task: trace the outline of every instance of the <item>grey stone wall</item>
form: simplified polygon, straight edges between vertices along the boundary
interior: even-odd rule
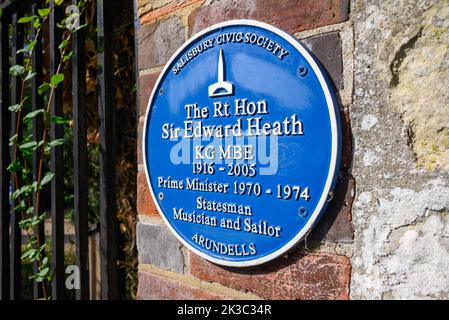
[[[354,85],[353,102],[350,113],[354,146],[353,165],[351,172],[356,182],[356,195],[352,213],[355,230],[350,297],[354,299],[364,298],[377,299],[436,298],[449,299],[449,57],[449,1],[405,1],[353,1],[351,7],[354,36]]]

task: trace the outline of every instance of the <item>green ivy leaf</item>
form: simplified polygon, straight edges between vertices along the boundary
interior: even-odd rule
[[[31,185],[26,185],[24,186],[23,186],[19,189],[15,190],[11,196],[12,201],[13,200],[16,200],[20,195],[25,194],[25,195],[30,194],[33,190],[33,186]]]
[[[29,45],[28,46],[28,47],[30,51],[33,50],[37,43],[37,42],[36,38],[35,40],[31,41]]]
[[[31,225],[33,227],[40,224],[41,222],[41,221],[40,217],[33,216],[32,218]]]
[[[30,249],[24,252],[21,257],[21,260],[24,260],[30,257],[30,256],[36,254],[34,253],[38,251],[37,250],[32,248],[33,249]]]
[[[55,87],[60,83],[63,81],[64,81],[64,74],[60,73],[61,74],[56,74],[51,77],[51,81],[50,82],[53,87]]]
[[[27,81],[31,79],[37,75],[37,74],[36,72],[32,72],[30,71],[25,78],[24,81]]]
[[[11,200],[16,200],[20,194],[19,195],[19,190],[15,190],[12,194],[11,196]],[[16,207],[15,209],[17,209]]]
[[[41,187],[47,184],[53,179],[54,175],[53,173],[47,173],[43,178],[41,181]]]
[[[46,212],[43,212],[38,218],[41,222],[45,221],[47,214]]]
[[[27,114],[23,119],[24,123],[28,123],[37,116],[42,113],[44,113],[44,109],[37,109]]]
[[[37,43],[37,40],[34,40],[32,41],[23,48],[19,50],[17,50],[18,55],[20,53],[31,53]]]
[[[67,120],[59,116],[52,116],[50,120],[53,123],[57,125],[66,125],[70,123],[70,120]]]
[[[14,134],[9,140],[9,146],[11,146],[11,147],[17,142],[18,134]]]
[[[25,69],[24,66],[20,65],[15,65],[11,67],[9,71],[12,76],[20,76],[25,73]]]
[[[38,9],[39,16],[43,18],[49,15],[50,11],[50,8],[44,8],[42,9]]]
[[[15,159],[15,160],[11,162],[7,168],[8,171],[13,172],[18,172],[23,169],[21,162],[17,159]]]
[[[38,143],[35,141],[30,141],[32,142],[28,142],[23,144],[19,146],[19,149],[24,150],[33,150],[37,148],[38,147]]]
[[[74,55],[73,51],[69,52],[68,54],[64,55],[63,60],[65,62],[66,62],[71,59]]]
[[[25,47],[16,51],[17,54],[25,53],[29,53],[30,52],[27,46],[25,46]]]
[[[33,215],[34,213],[34,207],[31,207],[27,209],[26,212],[27,215]]]
[[[22,229],[29,229],[31,226],[31,219],[25,219],[20,221],[19,222],[19,228]],[[23,257],[22,259],[24,259]]]
[[[34,261],[38,260],[39,256],[39,251],[35,249],[34,249],[32,253],[30,253],[28,258],[30,261]]]
[[[65,0],[55,0],[55,4],[58,6],[62,4],[64,1]]]
[[[26,242],[26,248],[32,248],[37,242],[37,236],[35,234],[31,234],[29,240],[27,244]]]
[[[36,19],[33,24],[34,28],[37,29],[41,26],[41,24],[40,19]]]
[[[24,200],[21,200],[19,204],[15,207],[14,208],[14,212],[21,212],[25,211],[26,207],[26,204]]]
[[[84,24],[82,25],[81,25],[74,30],[73,32],[76,32],[88,26],[88,24]]]
[[[21,109],[22,105],[23,104],[14,104],[16,105],[9,106],[8,109],[9,111],[13,112],[17,112]]]
[[[43,268],[43,269],[39,271],[38,276],[39,277],[44,277],[49,273],[50,269],[49,267],[47,267]]]
[[[52,141],[51,140],[48,144],[48,146],[51,148],[63,145],[65,141],[66,140],[62,138],[60,139],[56,139]]]
[[[38,94],[41,95],[46,92],[50,89],[50,84],[45,82],[46,83],[41,84],[38,88]]]
[[[67,47],[67,46],[69,42],[67,39],[64,39],[58,47],[61,51],[62,50]]]
[[[16,22],[21,23],[27,23],[34,20],[34,19],[38,17],[34,15],[32,16],[26,16],[21,18]]]

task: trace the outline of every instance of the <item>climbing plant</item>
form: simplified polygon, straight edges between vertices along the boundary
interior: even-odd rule
[[[12,173],[14,192],[10,195],[14,205],[13,211],[15,215],[19,215],[19,227],[26,235],[26,241],[23,247],[21,258],[24,263],[33,263],[36,267],[29,279],[41,283],[43,299],[50,299],[50,288],[53,277],[50,260],[50,252],[44,239],[40,239],[39,228],[45,221],[47,214],[42,207],[42,192],[55,176],[49,169],[50,153],[52,149],[60,147],[65,143],[65,139],[51,139],[49,132],[50,125],[69,127],[71,120],[64,117],[52,115],[52,108],[55,97],[55,90],[62,85],[65,79],[63,71],[65,63],[70,63],[73,53],[70,48],[72,35],[86,25],[79,25],[80,17],[85,7],[86,0],[79,0],[76,6],[63,0],[54,0],[54,8],[47,0],[42,2],[42,8],[38,9],[37,14],[24,16],[19,19],[18,23],[34,28],[33,37],[21,48],[15,53],[23,56],[23,63],[11,66],[9,75],[20,78],[20,95],[17,103],[8,107],[11,112],[16,113],[15,134],[10,139],[10,145],[12,149],[12,159],[8,169]],[[44,103],[42,109],[30,110],[29,102],[31,93],[27,89],[29,82],[41,71],[33,70],[32,60],[39,39],[45,36],[44,29],[48,24],[51,11],[66,4],[65,16],[56,24],[62,31],[62,36],[58,48],[61,58],[56,68],[56,72],[40,85],[37,90],[38,94],[42,96]],[[43,123],[41,132],[32,135],[32,121],[37,117],[41,117]],[[33,156],[38,159],[37,180],[32,173],[32,165]]]

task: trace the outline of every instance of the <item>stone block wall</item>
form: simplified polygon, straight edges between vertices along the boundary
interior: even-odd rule
[[[447,89],[449,66],[448,40],[449,8],[448,1],[404,1],[399,4],[381,1],[317,0],[138,0],[138,15],[140,23],[138,34],[139,95],[140,107],[138,166],[138,215],[137,242],[139,253],[138,299],[272,299],[433,298],[449,297],[449,202],[448,149],[449,97]],[[142,157],[141,142],[144,117],[152,89],[164,65],[180,45],[197,32],[216,23],[232,19],[254,19],[274,25],[300,39],[316,56],[328,73],[338,94],[343,136],[342,162],[334,197],[320,222],[304,241],[287,254],[263,265],[249,268],[234,268],[215,265],[197,256],[182,246],[163,223],[151,198],[146,181]]]

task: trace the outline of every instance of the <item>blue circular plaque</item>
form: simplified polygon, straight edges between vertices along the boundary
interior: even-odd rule
[[[164,221],[179,240],[195,253],[215,263],[230,266],[251,266],[266,262],[286,252],[302,239],[312,228],[325,208],[336,178],[340,156],[340,129],[337,108],[332,90],[319,65],[301,43],[289,34],[267,24],[249,20],[237,20],[215,25],[190,38],[171,58],[161,73],[151,95],[145,121],[143,145],[145,168],[152,196]]]

